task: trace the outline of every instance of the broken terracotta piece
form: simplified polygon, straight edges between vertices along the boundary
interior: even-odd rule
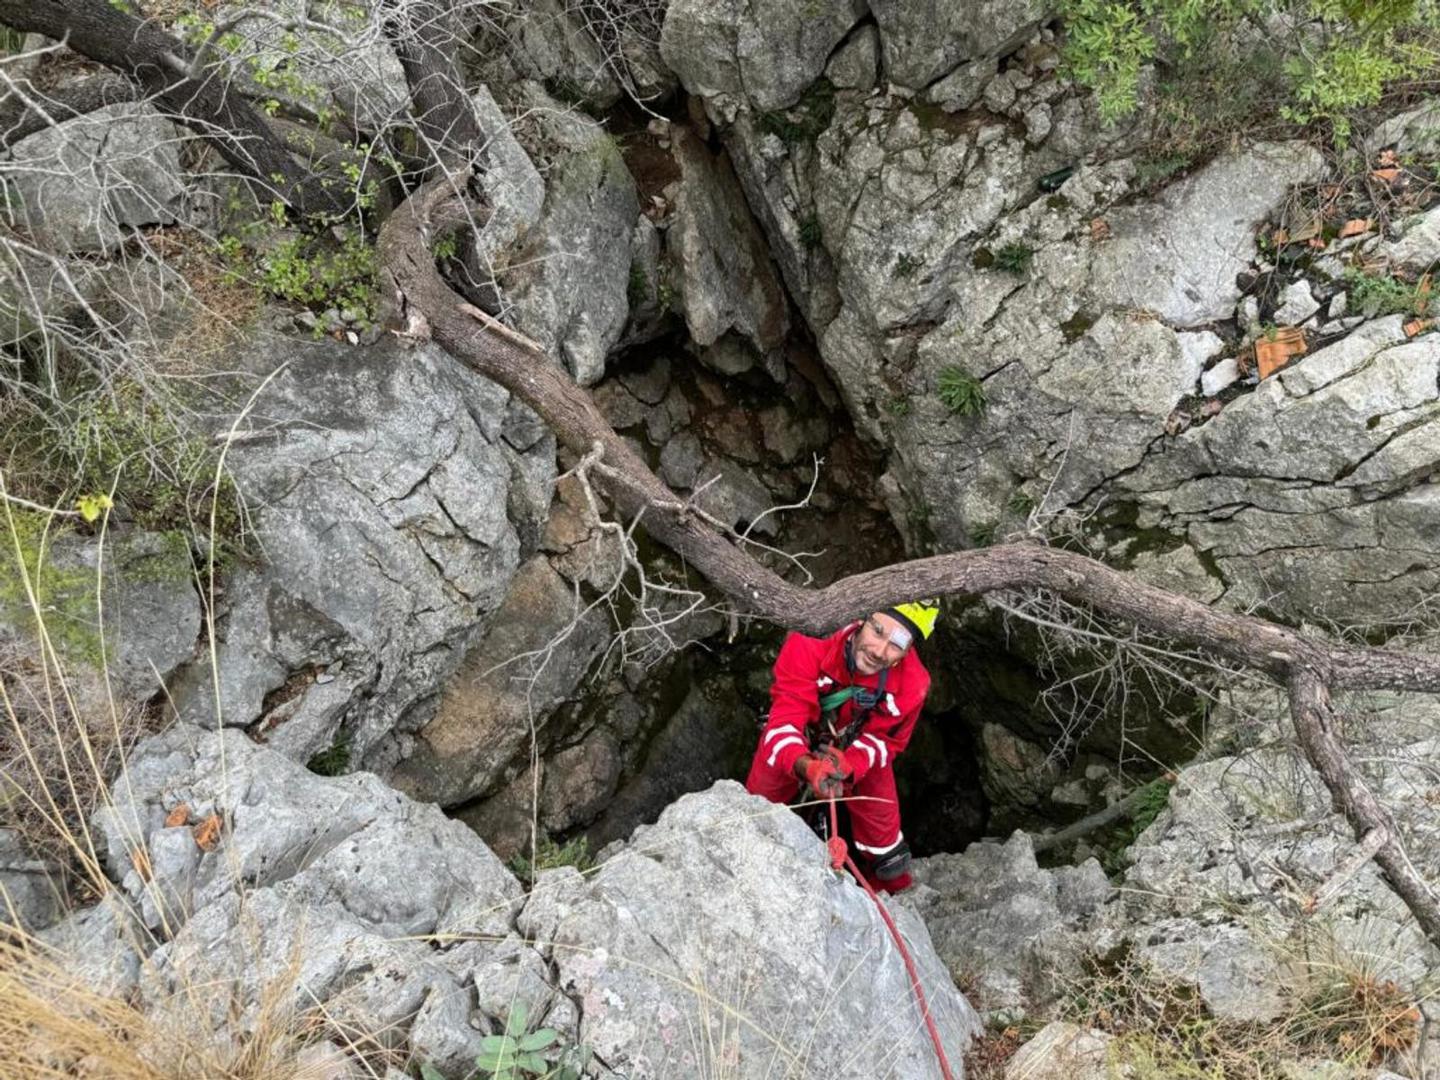
[[[1307,349],[1303,331],[1298,327],[1282,327],[1256,341],[1254,347],[1257,375],[1262,380],[1287,366],[1296,358],[1303,355]]]

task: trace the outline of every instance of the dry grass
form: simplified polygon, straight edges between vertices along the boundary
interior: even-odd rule
[[[341,1053],[318,1039],[322,1026],[318,1019],[295,1012],[292,970],[273,980],[261,996],[257,1013],[243,1035],[216,1033],[194,1019],[193,998],[201,988],[188,988],[171,1000],[141,1004],[98,993],[35,941],[23,938],[16,942],[0,943],[0,1075],[17,1080],[38,1080],[60,1076],[121,1080],[326,1080],[341,1074]],[[208,998],[221,988],[202,988]]]
[[[1338,1062],[1358,1074],[1386,1065],[1406,1072],[1404,1061],[1420,1040],[1421,1015],[1416,999],[1393,982],[1379,979],[1360,961],[1344,961],[1332,950],[1330,960],[1291,964],[1283,1014],[1267,1022],[1220,1020],[1211,1015],[1194,987],[1159,978],[1128,954],[1105,960],[1092,957],[1086,974],[1062,1006],[1063,1019],[1113,1035],[1111,1063],[1135,1080],[1280,1080],[1291,1075],[1294,1062]]]

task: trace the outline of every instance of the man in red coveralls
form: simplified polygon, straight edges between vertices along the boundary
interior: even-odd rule
[[[938,602],[926,600],[884,609],[821,640],[791,632],[786,638],[774,667],[770,710],[746,783],[748,791],[785,804],[794,799],[803,782],[816,796],[854,796],[847,804],[858,861],[875,886],[894,893],[911,885],[909,849],[902,834],[893,769],[895,760],[908,744],[931,681],[913,646],[917,638],[928,638],[938,615]]]

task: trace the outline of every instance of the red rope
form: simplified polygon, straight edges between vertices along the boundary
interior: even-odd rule
[[[945,1080],[953,1080],[953,1075],[925,996],[916,967],[892,917],[869,882],[856,865],[843,838],[839,835],[836,800],[833,795],[829,798],[830,834],[827,843],[832,869],[840,870],[842,863],[862,886],[875,904],[897,947],[910,978],[913,992],[917,1000]]]

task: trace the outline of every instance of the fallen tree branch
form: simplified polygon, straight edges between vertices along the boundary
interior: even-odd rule
[[[1440,945],[1440,900],[1406,854],[1395,821],[1377,798],[1346,753],[1336,733],[1336,715],[1327,685],[1315,668],[1298,667],[1288,679],[1292,718],[1306,756],[1330,791],[1337,809],[1343,813],[1361,844],[1374,833],[1383,839],[1373,854],[1391,889],[1401,898],[1431,942]]]
[[[1341,862],[1314,893],[1303,903],[1303,910],[1308,915],[1316,914],[1338,895],[1348,883],[1378,852],[1390,839],[1390,833],[1384,828],[1378,828],[1366,833],[1355,850]]]
[[[1133,818],[1141,805],[1147,800],[1152,781],[1136,788],[1120,800],[1061,829],[1051,833],[1038,834],[1032,837],[1033,851],[1038,854],[1064,846],[1120,820]]]

